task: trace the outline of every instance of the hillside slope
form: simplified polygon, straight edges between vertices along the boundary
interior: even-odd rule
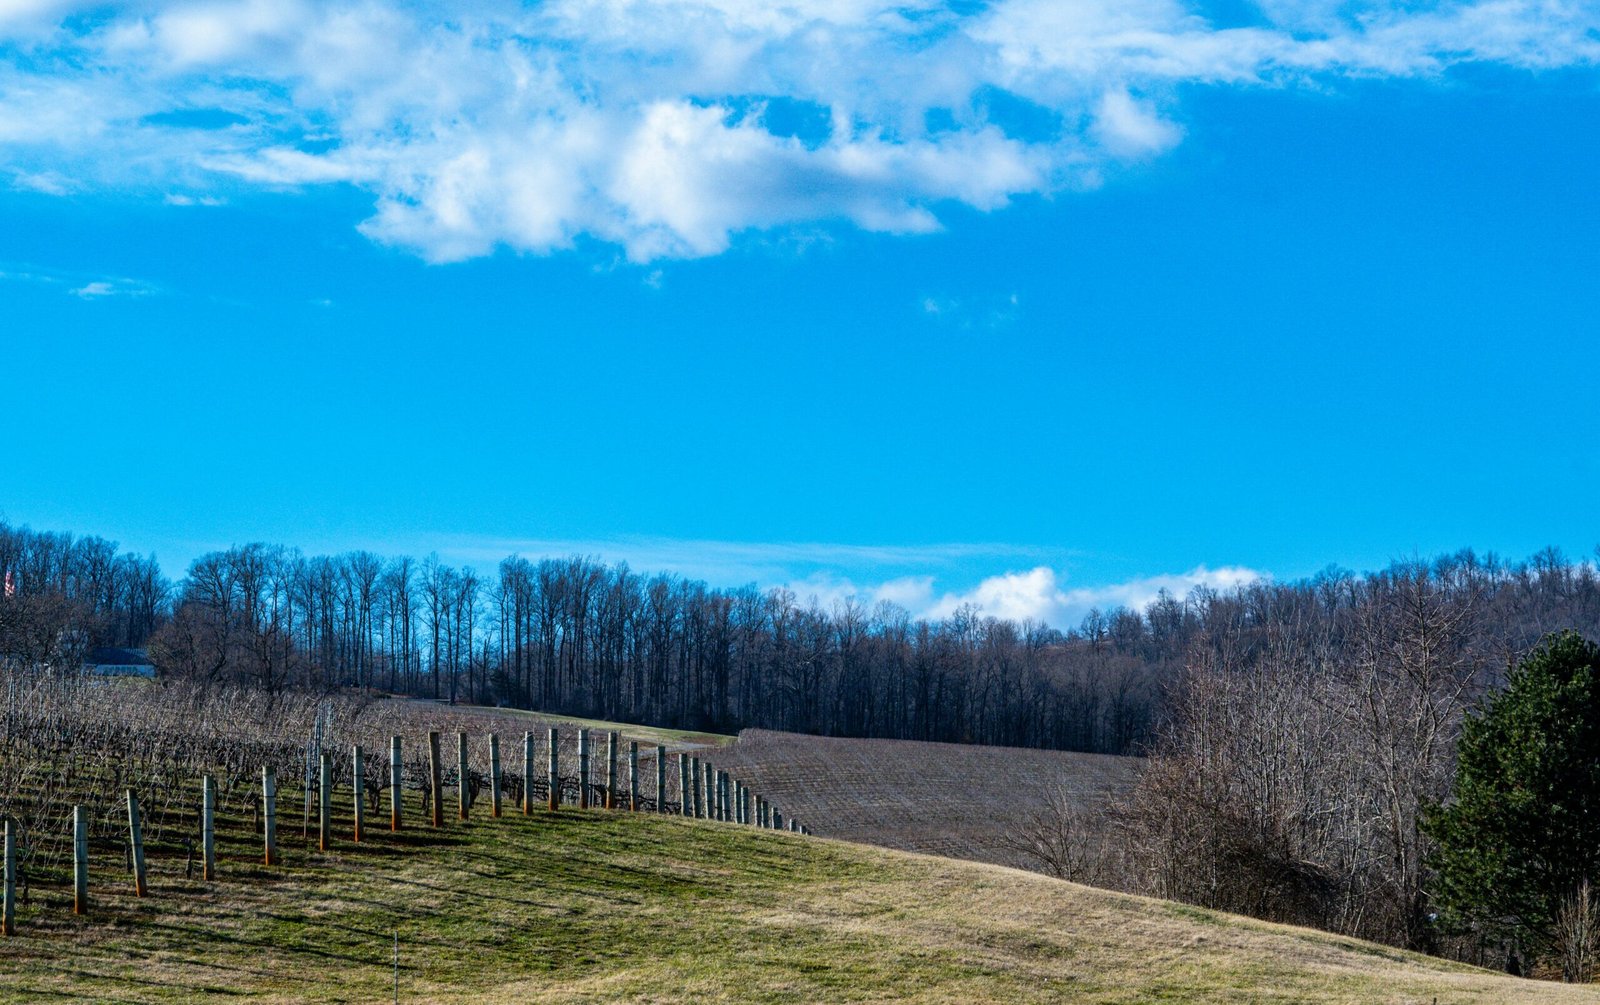
[[[1022,829],[1052,789],[1059,790],[1069,803],[1091,811],[1107,798],[1125,794],[1135,781],[1141,758],[1034,749],[893,740],[832,738],[747,728],[733,745],[707,753],[708,758],[757,790],[819,835],[900,849],[1021,867],[1038,867],[1007,840]],[[1084,825],[1094,827],[1098,814],[1088,812]]]
[[[0,943],[0,1000],[174,1002],[221,996],[255,1002],[368,1002],[393,1000],[393,935],[400,939],[399,1001],[406,1002],[1049,1002],[1132,1002],[1162,999],[1210,1002],[1600,1002],[1600,993],[1513,979],[1341,938],[1100,891],[998,867],[709,823],[617,813],[566,811],[452,825],[443,833],[377,834],[365,845],[325,855],[292,848],[287,866],[267,872],[249,863],[249,843],[225,843],[222,878],[212,884],[184,879],[181,861],[155,862],[152,897],[138,902],[123,892],[125,877],[96,875],[94,913],[75,920],[56,891],[20,913],[20,937]]]

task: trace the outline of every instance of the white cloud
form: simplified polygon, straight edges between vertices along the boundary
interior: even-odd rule
[[[57,18],[72,5],[70,0],[0,0],[0,42],[9,37],[36,36],[49,30]]]
[[[1125,90],[1118,89],[1106,93],[1100,100],[1091,130],[1094,136],[1106,149],[1120,156],[1137,157],[1162,153],[1179,143],[1182,135],[1182,129],[1170,121],[1162,119],[1149,103],[1136,100]]]
[[[1259,571],[1236,565],[1215,569],[1199,566],[1187,572],[1143,577],[1102,585],[1069,587],[1050,566],[1041,566],[989,576],[969,590],[939,593],[934,575],[904,576],[865,586],[825,571],[782,583],[803,603],[815,602],[825,611],[848,599],[869,607],[886,600],[908,611],[915,618],[936,621],[946,619],[963,607],[975,609],[980,616],[1021,622],[1030,620],[1064,630],[1077,626],[1091,609],[1106,611],[1119,606],[1143,612],[1164,591],[1181,600],[1197,587],[1227,590],[1269,577]]]
[[[504,248],[546,254],[587,235],[621,247],[632,260],[717,254],[747,231],[839,224],[892,233],[930,232],[950,202],[993,211],[1017,196],[1093,185],[1116,163],[1156,156],[1181,141],[1181,85],[1323,85],[1342,76],[1436,76],[1455,64],[1486,61],[1531,70],[1600,62],[1600,14],[1593,3],[1546,0],[1438,0],[1429,4],[1267,0],[1251,27],[1218,27],[1178,0],[1004,0],[958,8],[933,0],[791,0],[550,0],[537,6],[497,0],[459,6],[430,0],[206,0],[93,8],[95,16],[69,17],[80,5],[54,0],[0,0],[0,38],[27,56],[0,64],[0,166],[20,185],[62,192],[100,187],[204,202],[239,186],[354,185],[372,194],[376,209],[361,229],[371,238],[443,262]],[[1058,127],[1017,126],[987,98],[996,92],[1051,114]],[[804,131],[775,130],[771,124],[785,106],[809,115]]]
[[[382,554],[437,554],[445,563],[484,570],[494,568],[510,554],[533,560],[582,556],[612,564],[625,563],[637,574],[669,573],[727,589],[752,584],[761,589],[790,589],[799,603],[829,610],[849,599],[870,610],[886,600],[919,619],[941,620],[965,605],[976,608],[981,616],[1043,623],[1062,630],[1077,626],[1092,607],[1104,611],[1119,606],[1143,611],[1163,590],[1181,599],[1200,586],[1226,591],[1271,576],[1246,566],[1195,567],[1185,572],[1144,576],[1105,584],[1072,585],[1045,562],[1072,561],[1066,550],[1000,543],[963,542],[920,545],[869,545],[816,542],[727,541],[636,536],[601,539],[483,537],[428,534],[413,539],[307,542],[306,553],[336,553],[358,546]],[[973,582],[971,589],[941,589],[940,581]],[[1015,570],[984,576],[982,570],[1011,566]],[[195,545],[196,553],[226,544]]]
[[[946,594],[927,612],[934,618],[945,618],[962,606],[974,606],[987,616],[1016,621],[1029,620],[1051,622],[1065,604],[1066,596],[1058,587],[1055,573],[1047,567],[1040,566],[1025,572],[1008,573],[984,579],[975,589],[963,594]]]
[[[1224,591],[1270,577],[1267,573],[1242,566],[1228,566],[1212,569],[1202,565],[1183,573],[1143,577],[1104,586],[1067,589],[1061,607],[1063,616],[1070,617],[1074,624],[1092,608],[1107,609],[1120,606],[1142,611],[1164,591],[1180,599],[1199,586]]]
[[[153,292],[153,288],[146,284],[133,280],[122,279],[118,280],[92,280],[69,290],[70,294],[86,300],[94,300],[117,296],[146,296]]]
[[[70,194],[74,186],[71,180],[55,171],[48,170],[35,173],[19,171],[13,174],[13,186],[19,189],[59,196]]]
[[[960,593],[948,593],[919,612],[920,616],[936,619],[945,618],[964,605],[977,608],[982,615],[1017,621],[1031,620],[1063,629],[1075,626],[1092,607],[1104,610],[1119,606],[1142,611],[1164,591],[1180,599],[1199,586],[1223,591],[1268,577],[1263,573],[1239,565],[1212,569],[1200,565],[1184,573],[1141,577],[1113,584],[1067,588],[1052,569],[1042,565],[1026,571],[1012,572],[986,578],[974,589]]]

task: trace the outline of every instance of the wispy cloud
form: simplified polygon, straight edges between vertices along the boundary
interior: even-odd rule
[[[1222,24],[1178,0],[998,0],[983,4],[865,0],[555,0],[531,6],[502,0],[460,6],[423,0],[200,0],[119,7],[51,0],[9,0],[0,11],[0,68],[0,165],[15,185],[58,194],[102,187],[201,205],[237,187],[351,184],[371,193],[376,207],[361,229],[371,238],[441,262],[481,255],[501,246],[536,254],[569,247],[583,234],[620,247],[631,260],[718,254],[740,233],[845,222],[877,232],[914,233],[937,229],[939,208],[952,202],[993,211],[1018,196],[1092,185],[1116,164],[1158,156],[1181,141],[1184,86],[1325,86],[1344,77],[1434,77],[1470,61],[1535,70],[1600,61],[1600,13],[1592,3],[1480,0],[1339,4],[1321,0],[1271,0],[1244,27]]]
[[[814,602],[826,610],[847,599],[870,607],[887,600],[918,618],[941,621],[965,605],[986,616],[1048,624],[1063,629],[1077,625],[1092,608],[1107,610],[1120,606],[1142,611],[1164,591],[1180,599],[1199,586],[1224,590],[1269,577],[1267,573],[1243,566],[1195,567],[1184,572],[1143,576],[1100,583],[1074,583],[1046,562],[1070,563],[1074,556],[1066,550],[998,543],[953,543],[918,545],[869,545],[808,542],[744,542],[638,537],[598,540],[437,537],[437,550],[444,561],[488,569],[515,553],[533,559],[579,555],[614,563],[623,562],[642,573],[667,572],[725,587],[753,584],[762,589],[789,588],[803,604]]]
[[[874,571],[879,575],[946,571],[975,563],[1012,562],[1062,553],[1041,548],[999,543],[951,543],[920,545],[869,545],[817,542],[752,542],[681,539],[637,536],[602,539],[444,537],[427,539],[445,560],[486,569],[513,553],[530,558],[588,556],[611,562],[624,562],[642,572],[668,572],[723,585],[753,583],[765,588],[813,577],[830,577]]]
[[[966,331],[991,331],[1007,327],[1015,322],[1021,313],[1021,299],[1016,292],[1001,295],[961,298],[938,295],[924,296],[919,303],[921,312],[936,322]]]
[[[155,288],[147,283],[128,279],[108,279],[91,281],[70,290],[71,295],[87,300],[92,300],[116,297],[139,297],[148,296],[155,292]]]
[[[51,288],[83,300],[94,300],[112,297],[127,297],[148,296],[158,292],[159,288],[152,283],[128,277],[94,277],[57,271],[30,265],[6,265],[0,268],[0,281],[23,283]]]
[[[15,169],[12,173],[12,186],[17,189],[56,196],[64,196],[70,194],[75,188],[74,183],[69,178],[54,170],[31,172]]]

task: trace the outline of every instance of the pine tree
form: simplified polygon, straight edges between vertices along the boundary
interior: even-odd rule
[[[1508,687],[1465,721],[1459,745],[1459,763],[1452,802],[1431,812],[1426,827],[1436,842],[1434,897],[1445,924],[1512,941],[1532,957],[1561,956],[1568,980],[1583,979],[1594,946],[1572,946],[1575,905],[1589,922],[1592,918],[1587,893],[1590,880],[1600,885],[1600,647],[1571,631],[1549,637],[1509,675]]]

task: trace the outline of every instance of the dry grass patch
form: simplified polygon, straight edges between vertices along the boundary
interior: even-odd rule
[[[372,844],[325,857],[296,847],[283,870],[262,871],[231,845],[218,883],[183,881],[179,863],[163,862],[151,878],[155,897],[137,902],[98,875],[96,915],[76,920],[59,905],[23,911],[20,938],[0,944],[0,1001],[183,1002],[222,997],[266,1003],[390,1001],[394,933],[401,941],[400,999],[405,1002],[830,1003],[834,1002],[991,1003],[1198,1001],[1399,1003],[1600,1002],[1600,993],[1509,978],[1346,939],[1072,885],[1009,869],[650,815],[571,811],[453,825],[443,833],[374,834]]]

